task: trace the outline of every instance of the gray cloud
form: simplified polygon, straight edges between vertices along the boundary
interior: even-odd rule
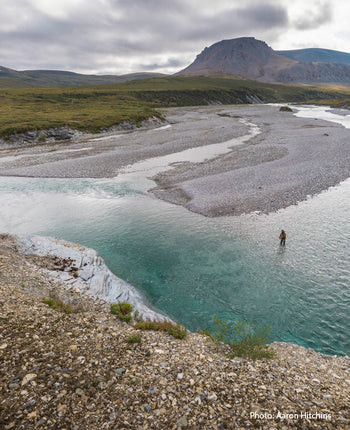
[[[288,16],[286,10],[279,5],[274,5],[267,3],[260,3],[250,8],[237,9],[237,19],[243,20],[245,25],[254,26],[254,28],[263,28],[280,27],[288,25]]]
[[[332,18],[332,8],[330,3],[326,1],[322,2],[319,2],[313,6],[312,10],[305,10],[303,15],[300,16],[294,23],[295,27],[300,30],[306,30],[315,29],[328,22],[331,22]]]
[[[281,4],[271,0],[260,1],[254,0],[217,0],[215,4],[212,0],[89,0],[68,2],[57,0],[51,0],[46,8],[36,0],[3,0],[4,4],[0,18],[0,65],[17,69],[41,69],[46,68],[72,70],[84,73],[114,73],[119,74],[147,70],[173,73],[188,65],[203,48],[220,40],[244,36],[253,36],[270,44],[280,30],[289,26],[287,11]]]

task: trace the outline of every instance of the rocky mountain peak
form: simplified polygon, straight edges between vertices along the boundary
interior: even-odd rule
[[[181,74],[189,75],[198,74],[225,74],[241,76],[256,79],[265,75],[265,68],[272,64],[277,69],[284,68],[293,63],[297,63],[295,61],[279,55],[263,41],[258,40],[253,37],[242,37],[240,38],[220,41],[204,49],[190,66],[178,73]]]
[[[350,66],[343,64],[311,62],[303,61],[299,61],[291,56],[282,55],[271,48],[263,41],[258,40],[253,37],[241,37],[235,39],[223,40],[205,48],[196,58],[194,62],[186,68],[176,74],[181,75],[228,75],[267,82],[295,82],[302,83],[325,82],[350,82]],[[340,57],[336,54],[336,58]]]

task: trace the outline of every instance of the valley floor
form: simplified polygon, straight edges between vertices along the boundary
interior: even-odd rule
[[[113,177],[121,173],[122,169],[138,161],[229,140],[247,134],[251,123],[259,127],[260,133],[242,145],[233,147],[229,153],[198,163],[178,163],[171,169],[159,174],[154,179],[157,185],[152,191],[156,196],[166,201],[182,205],[192,211],[208,216],[236,215],[254,211],[268,213],[296,203],[350,177],[350,157],[349,130],[338,124],[312,118],[299,118],[288,112],[280,112],[277,105],[247,105],[243,106],[221,106],[168,109],[164,111],[168,127],[106,133],[98,136],[84,136],[69,142],[31,146],[3,147],[0,151],[0,175],[15,176],[72,178],[77,177],[90,178]]]

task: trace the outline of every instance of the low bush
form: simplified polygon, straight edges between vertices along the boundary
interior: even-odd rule
[[[135,328],[143,330],[147,330],[162,331],[167,333],[171,335],[176,338],[181,339],[185,338],[187,334],[187,329],[178,323],[173,323],[167,320],[161,321],[143,320],[145,321],[138,322],[135,326]]]
[[[263,328],[259,327],[253,327],[252,321],[248,322],[240,321],[234,324],[224,322],[215,316],[214,315],[213,320],[215,328],[210,333],[211,338],[215,341],[224,343],[228,345],[233,356],[243,356],[254,360],[266,358],[272,358],[275,356],[275,352],[266,344],[268,341],[270,330],[269,325]]]
[[[141,336],[138,332],[137,334],[135,334],[131,336],[129,336],[126,340],[127,343],[132,344],[141,343]]]
[[[281,106],[279,110],[282,112],[293,112],[293,111],[290,107],[286,106]]]
[[[122,302],[118,302],[120,303],[112,304],[110,307],[110,312],[113,314],[117,315],[118,318],[123,321],[128,323],[131,321],[132,317],[131,313],[134,307],[130,303]]]

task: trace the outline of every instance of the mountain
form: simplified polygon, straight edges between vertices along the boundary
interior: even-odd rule
[[[340,64],[345,64],[350,65],[350,53],[326,49],[316,48],[309,48],[307,49],[276,51],[278,54],[299,62],[324,62]]]
[[[181,71],[176,74],[181,75],[231,75],[242,78],[258,80],[264,82],[301,83],[350,83],[350,65],[330,62],[303,62],[290,58],[275,51],[264,42],[251,37],[236,38],[238,39],[224,40],[216,43],[211,46],[206,48],[198,55],[193,63]]]
[[[137,79],[141,79],[165,76],[165,75],[158,73],[138,73],[122,75],[88,75],[65,71],[47,70],[38,70],[18,71],[0,66],[0,88],[17,88],[40,87],[78,86],[89,85],[99,85],[124,82]]]

